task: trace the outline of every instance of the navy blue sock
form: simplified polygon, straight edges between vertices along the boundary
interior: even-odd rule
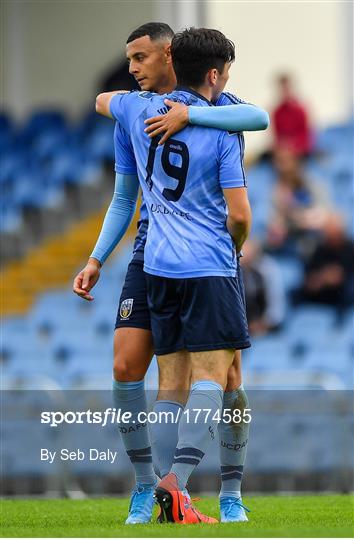
[[[135,382],[121,382],[113,381],[113,398],[115,409],[121,409],[122,413],[127,412],[133,413],[129,423],[119,423],[119,429],[123,443],[134,468],[137,483],[152,484],[156,483],[156,476],[153,469],[152,460],[151,445],[147,423],[140,423],[137,418],[140,411],[147,411],[146,396],[144,386],[144,380]]]
[[[218,383],[207,380],[199,380],[192,385],[190,395],[180,422],[179,429],[179,437],[171,472],[175,474],[177,478],[179,489],[184,490],[188,480],[195,467],[199,464],[205,453],[210,443],[217,434],[217,428],[218,420],[216,415],[220,413],[223,397],[223,388]]]
[[[150,430],[153,453],[154,468],[161,478],[169,472],[172,466],[175,452],[178,440],[178,435],[179,421],[182,415],[183,407],[179,402],[164,400],[155,401],[153,411],[159,415],[166,412],[166,417],[161,415],[161,421],[150,424]]]

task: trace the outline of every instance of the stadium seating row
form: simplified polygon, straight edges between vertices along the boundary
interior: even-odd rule
[[[67,286],[91,248],[98,222],[97,216],[92,222],[92,230],[83,235],[78,224],[76,230],[50,243],[34,257],[32,252],[25,265],[12,265],[5,271],[7,296],[13,304],[13,312],[23,314],[5,317],[2,326],[1,355],[2,383],[4,389],[38,389],[54,391],[58,397],[65,389],[102,390],[110,407],[112,351],[112,334],[120,291],[131,254],[131,244],[104,266],[101,279],[94,290],[95,302],[87,303],[74,296]],[[0,114],[0,184],[6,205],[3,215],[2,232],[20,227],[22,209],[27,205],[57,205],[62,198],[65,185],[71,182],[84,184],[96,181],[104,160],[112,158],[112,125],[90,113],[75,126],[69,124],[63,114],[47,112],[35,115],[22,127],[15,126],[10,118]],[[354,324],[353,313],[348,314],[339,322],[332,309],[300,306],[294,309],[289,306],[287,320],[278,333],[254,339],[252,348],[243,352],[244,382],[250,390],[286,389],[333,390],[336,396],[353,388],[354,346]],[[290,417],[280,414],[279,403],[272,404],[274,430],[269,431],[269,415],[265,412],[255,418],[254,438],[249,449],[248,466],[254,470],[290,470],[294,468],[306,471],[346,465],[348,457],[340,455],[335,448],[349,446],[344,440],[349,432],[347,419],[343,416],[343,424],[336,422],[337,433],[328,441],[328,416],[321,414],[311,418],[306,415]],[[308,172],[325,184],[339,209],[346,215],[353,202],[352,167],[349,141],[354,126],[350,125],[328,129],[318,135],[317,149],[326,154],[307,163]],[[6,442],[4,465],[10,474],[44,474],[45,468],[31,457],[37,446],[29,441],[42,440],[44,447],[48,444],[47,433],[36,420],[30,424],[31,435],[26,446],[18,445],[18,434],[29,427],[17,419],[5,424],[3,432]],[[255,236],[263,238],[271,211],[269,194],[274,180],[269,164],[261,163],[248,170],[249,190],[255,218],[253,227]],[[300,284],[303,270],[301,264],[291,256],[277,259],[287,293]],[[154,359],[146,378],[146,385],[153,397],[157,382],[157,365]],[[118,447],[117,432],[112,429],[104,433],[97,444]],[[27,410],[15,395],[13,403],[34,414],[38,407],[38,391],[30,399]],[[201,465],[201,472],[216,466],[216,448]],[[82,436],[74,428],[68,435],[72,445],[75,440],[83,444]],[[118,470],[125,471],[129,462],[121,450]],[[78,464],[76,472],[85,474],[85,465]],[[59,444],[53,431],[51,445]],[[269,399],[275,400],[273,392],[269,392]],[[69,264],[60,266],[64,257]],[[14,448],[20,448],[22,453],[14,453]],[[33,307],[27,310],[35,298]]]
[[[21,222],[21,212],[27,208],[45,208],[58,206],[62,202],[65,186],[72,184],[88,185],[98,181],[104,160],[114,161],[113,140],[113,123],[91,112],[81,118],[77,124],[69,123],[63,114],[57,111],[42,111],[33,114],[24,126],[16,126],[8,116],[1,115],[0,126],[0,187],[2,194],[3,213],[1,224],[1,232],[10,232],[18,228]]]
[[[1,230],[8,232],[19,227],[21,220],[21,211],[27,207],[50,207],[58,205],[62,201],[64,186],[72,184],[88,184],[96,182],[104,160],[114,161],[113,138],[113,122],[97,115],[92,111],[82,117],[76,124],[68,121],[61,111],[39,111],[34,113],[23,126],[16,125],[9,116],[2,114],[0,118],[0,187],[2,192],[4,209]],[[325,184],[331,197],[338,207],[348,213],[353,202],[353,177],[352,154],[354,128],[351,122],[347,124],[331,127],[317,134],[316,150],[323,153],[322,158],[312,159],[307,165],[307,172]],[[255,217],[253,229],[257,236],[262,235],[269,220],[270,200],[269,194],[274,178],[271,167],[263,162],[248,171],[248,178],[250,197]]]
[[[120,291],[123,283],[126,267],[130,259],[132,248],[130,244],[104,266],[102,278],[94,290],[95,301],[89,303],[83,301],[65,289],[41,294],[29,314],[21,317],[9,317],[3,321],[2,355],[3,375],[8,376],[48,376],[65,389],[77,384],[78,379],[84,381],[88,376],[111,374],[112,336]],[[275,334],[255,338],[251,349],[244,351],[244,367],[246,374],[279,372],[294,373],[310,373],[312,384],[314,375],[320,377],[324,373],[336,375],[338,388],[352,388],[351,374],[354,366],[354,324],[353,313],[349,314],[339,323],[332,308],[302,306],[290,311],[283,329]],[[156,380],[156,367],[153,363],[152,370]],[[106,383],[110,386],[110,375]],[[282,271],[288,267],[283,264]]]

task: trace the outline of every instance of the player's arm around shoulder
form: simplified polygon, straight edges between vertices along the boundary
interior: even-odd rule
[[[269,116],[266,111],[256,106],[244,103],[234,104],[230,101],[220,106],[214,107],[189,106],[166,99],[164,103],[170,110],[165,114],[149,118],[144,122],[149,126],[144,130],[151,138],[159,135],[162,136],[158,144],[161,145],[169,138],[184,128],[189,124],[229,131],[239,132],[244,131],[258,131],[267,129],[269,125]]]
[[[267,129],[270,124],[270,118],[268,112],[257,105],[247,102],[241,99],[235,94],[227,92],[223,92],[220,96],[216,104],[220,110],[220,106],[226,113],[228,109],[230,118],[229,122],[235,122],[235,129],[228,128],[232,131],[259,131]],[[241,127],[241,130],[236,128]]]
[[[122,95],[129,93],[128,91],[123,90],[119,91],[115,91],[103,93],[99,94],[96,98],[96,102],[95,107],[98,114],[111,118],[113,117],[110,107],[112,98],[117,95]]]
[[[247,131],[262,131],[267,129],[270,122],[268,113],[264,110],[256,106],[248,104],[242,104],[236,105],[228,105],[216,107],[216,111],[219,116],[218,120],[219,122],[219,129],[223,129],[236,132]]]

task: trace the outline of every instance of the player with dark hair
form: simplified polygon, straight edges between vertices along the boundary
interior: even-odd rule
[[[146,405],[143,380],[153,354],[150,318],[147,304],[145,278],[143,272],[144,251],[148,222],[146,206],[143,202],[140,212],[141,217],[132,260],[122,292],[114,340],[114,393],[116,406],[130,409],[133,403],[136,410],[146,410]],[[136,181],[136,165],[129,138],[118,122],[115,129],[116,171],[116,184],[114,197],[106,216],[99,239],[86,267],[75,279],[74,292],[91,301],[90,291],[98,280],[101,266],[122,237],[133,215],[138,187]],[[163,23],[147,23],[132,33],[127,40],[127,56],[130,62],[130,70],[143,89],[155,90],[161,93],[172,90],[176,83],[170,52],[171,29]],[[223,104],[233,104],[228,107],[214,108],[198,107],[172,103],[170,111],[148,128],[154,134],[157,125],[159,133],[167,130],[168,135],[185,126],[189,119],[196,123],[227,129],[242,130],[264,129],[267,125],[267,114],[259,108],[243,103],[231,94],[223,94],[218,101]],[[151,466],[151,444],[146,426],[139,426],[138,430],[122,437],[136,472],[137,488],[133,493],[128,523],[147,522],[151,517],[153,485],[155,478]],[[175,414],[183,407],[189,390],[190,370],[187,360],[179,357],[178,361],[159,362],[159,392],[154,411],[171,411]],[[240,486],[249,426],[239,426],[238,433],[235,427],[220,423],[219,428],[223,444],[220,451],[222,467],[230,467],[236,453],[238,462],[232,479],[223,477],[224,493],[230,492],[230,483]],[[162,475],[170,469],[177,440],[178,423],[161,426],[152,424],[153,444],[156,448],[160,471]],[[234,365],[230,368],[228,390],[224,398],[226,408],[241,407],[246,398],[241,386],[240,355],[236,352]],[[109,114],[108,104],[115,92],[98,96],[96,109],[102,114]],[[228,441],[229,437],[242,451],[230,453]],[[236,504],[239,519],[243,519],[243,507]],[[236,495],[240,496],[238,488]]]
[[[128,37],[126,41],[127,44],[132,42],[141,37],[148,36],[151,41],[163,40],[167,40],[171,42],[174,36],[174,32],[168,24],[160,22],[149,22],[140,26],[132,32]]]
[[[191,87],[198,87],[204,83],[205,74],[209,69],[214,68],[222,75],[225,64],[234,62],[235,58],[235,47],[232,41],[227,39],[217,30],[189,28],[188,32],[177,33],[174,37],[171,44],[171,53],[173,61],[173,65],[178,84]],[[205,46],[207,40],[208,47]]]
[[[172,64],[170,52],[170,44],[174,34],[171,28],[166,23],[159,23],[151,22],[143,25],[138,28],[130,34],[127,40],[127,56],[130,66],[129,72],[134,76],[142,90],[154,90],[161,94],[168,92],[175,86],[176,80]]]
[[[143,130],[145,118],[163,108],[164,98],[148,92],[132,93],[114,96],[109,100],[110,113],[130,133],[136,159],[139,179],[148,210],[149,224],[144,255],[144,266],[155,351],[161,362],[185,360],[191,369],[191,388],[186,406],[188,417],[183,415],[180,421],[177,445],[171,470],[161,481],[155,491],[161,510],[161,520],[181,523],[218,522],[199,513],[185,497],[184,492],[189,476],[204,456],[218,426],[217,414],[221,414],[228,370],[234,359],[234,350],[250,347],[242,289],[239,281],[237,256],[249,232],[251,215],[242,160],[241,134],[189,126],[158,148],[155,139],[149,140]],[[228,80],[230,65],[234,58],[234,45],[218,30],[192,29],[176,34],[172,41],[171,52],[178,83],[180,77],[186,86],[178,85],[169,99],[208,108],[213,100],[217,100]],[[208,411],[205,420],[198,423],[195,411]],[[229,466],[230,474],[238,468]]]

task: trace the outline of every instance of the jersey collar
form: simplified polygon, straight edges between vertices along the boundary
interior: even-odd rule
[[[200,99],[205,101],[210,106],[214,106],[214,104],[209,100],[194,90],[188,87],[180,85],[177,85],[175,89],[177,91],[187,92],[193,95],[194,95]]]

